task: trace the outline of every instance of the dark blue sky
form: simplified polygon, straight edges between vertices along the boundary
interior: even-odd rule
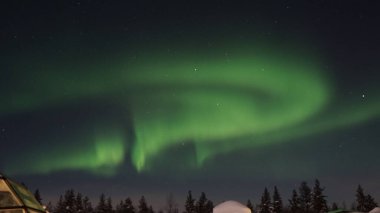
[[[311,186],[317,177],[323,186],[330,202],[346,200],[348,207],[353,200],[356,187],[360,184],[379,201],[380,177],[378,151],[380,147],[378,136],[380,108],[379,72],[380,30],[379,5],[372,1],[255,1],[248,3],[232,1],[212,1],[200,3],[185,1],[167,3],[152,1],[139,2],[78,0],[74,1],[14,1],[3,4],[0,18],[1,42],[0,77],[0,94],[2,98],[0,109],[0,171],[35,189],[39,188],[45,201],[54,200],[67,189],[72,188],[95,199],[103,192],[117,200],[129,196],[135,200],[142,195],[158,209],[164,206],[166,196],[173,192],[181,208],[188,189],[197,197],[203,190],[215,203],[233,198],[242,202],[250,199],[257,203],[265,187],[272,189],[276,184],[284,198],[304,180]],[[207,104],[217,107],[229,106],[223,114]],[[187,74],[183,69],[190,69],[192,74]]]

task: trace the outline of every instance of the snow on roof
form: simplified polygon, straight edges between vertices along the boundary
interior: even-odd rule
[[[231,201],[226,201],[215,206],[213,210],[213,213],[251,213],[251,210],[246,206],[236,201],[235,201],[229,200]]]
[[[380,213],[380,207],[375,207],[374,209],[369,212],[370,213]]]

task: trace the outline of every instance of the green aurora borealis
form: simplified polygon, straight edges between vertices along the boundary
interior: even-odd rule
[[[186,47],[172,47],[177,50],[175,56],[157,51],[141,51],[150,53],[139,55],[140,59],[121,53],[109,58],[94,56],[79,62],[65,62],[66,56],[53,57],[47,62],[41,63],[44,59],[36,57],[29,61],[15,65],[15,69],[26,73],[25,77],[17,80],[20,87],[16,90],[4,95],[8,100],[1,110],[3,115],[26,112],[57,105],[75,105],[79,100],[92,99],[115,102],[121,109],[120,116],[132,122],[133,132],[124,130],[125,126],[118,124],[107,124],[97,128],[91,133],[84,131],[85,139],[66,139],[77,141],[69,145],[52,147],[35,149],[27,162],[8,162],[6,169],[13,173],[47,173],[64,170],[86,170],[101,174],[113,175],[125,159],[130,160],[137,171],[142,172],[152,169],[149,163],[161,158],[161,153],[172,146],[191,143],[195,148],[195,155],[186,162],[176,162],[195,168],[201,168],[204,161],[219,154],[232,152],[241,149],[253,149],[258,146],[267,146],[274,143],[281,143],[365,121],[378,117],[380,110],[379,102],[368,99],[353,110],[344,109],[344,105],[329,109],[334,97],[334,83],[324,71],[322,65],[323,57],[310,51],[302,50],[295,45],[286,47],[276,47],[268,44],[240,43],[219,46],[211,50]],[[92,124],[86,123],[81,128],[94,128]],[[68,58],[81,57],[74,54]],[[95,118],[94,122],[104,122]],[[43,143],[49,143],[50,137]]]
[[[192,190],[195,195],[205,192],[215,204],[223,200],[236,200],[244,203],[249,198],[256,204],[265,186],[270,191],[277,185],[284,200],[301,181],[314,182],[315,177],[319,179],[330,201],[351,203],[355,187],[360,184],[379,201],[380,176],[378,151],[380,147],[378,134],[380,127],[380,39],[380,20],[378,3],[374,1],[223,1],[176,1],[169,4],[161,1],[113,1],[91,0],[55,1],[6,1],[2,6],[0,33],[0,173],[41,191],[44,201],[57,200],[59,194],[70,187],[95,199],[101,192],[112,196],[114,202],[129,195],[134,199],[142,195],[155,207],[164,202],[165,194],[174,194],[179,204],[187,191]]]

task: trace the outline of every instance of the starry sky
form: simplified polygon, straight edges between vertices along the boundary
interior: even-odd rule
[[[44,200],[55,200],[67,189],[72,188],[95,199],[102,192],[117,199],[129,196],[136,199],[143,194],[157,209],[164,205],[166,194],[173,193],[181,206],[188,190],[193,190],[195,197],[203,191],[216,203],[230,198],[244,202],[249,198],[257,202],[264,188],[277,186],[285,199],[301,181],[308,181],[311,185],[317,177],[325,188],[329,201],[353,201],[355,188],[360,184],[379,201],[380,176],[378,151],[380,147],[378,133],[380,125],[380,61],[380,24],[379,5],[372,1],[253,1],[249,3],[236,1],[211,1],[207,2],[179,1],[174,2],[146,1],[137,2],[123,1],[77,0],[73,1],[14,1],[3,4],[0,19],[1,38],[0,61],[0,141],[1,145],[0,172],[40,190]]]

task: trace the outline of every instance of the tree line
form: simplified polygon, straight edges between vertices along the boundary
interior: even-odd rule
[[[321,186],[319,181],[315,180],[313,187],[309,187],[306,181],[301,182],[298,189],[293,189],[291,197],[285,204],[277,187],[275,185],[272,196],[267,187],[265,187],[259,203],[255,204],[248,199],[246,205],[253,213],[321,213],[339,209],[352,210],[364,212],[368,212],[378,205],[370,194],[365,194],[361,185],[358,185],[356,192],[356,200],[348,209],[345,204],[339,205],[335,202],[330,205],[328,205],[324,192],[325,188]],[[94,207],[91,203],[89,197],[84,196],[80,193],[75,193],[74,189],[70,189],[60,196],[55,206],[50,202],[45,206],[49,212],[60,213],[75,213],[79,212],[84,213],[179,213],[179,209],[172,194],[168,196],[164,210],[155,211],[151,205],[150,206],[143,195],[139,200],[135,205],[129,197],[121,200],[114,206],[111,197],[106,197],[105,194],[101,194],[97,203]],[[181,213],[212,213],[214,207],[214,203],[206,197],[206,193],[202,192],[197,200],[194,198],[191,191],[188,191],[184,206],[184,211]],[[36,189],[35,196],[38,201],[42,203],[40,192]]]

